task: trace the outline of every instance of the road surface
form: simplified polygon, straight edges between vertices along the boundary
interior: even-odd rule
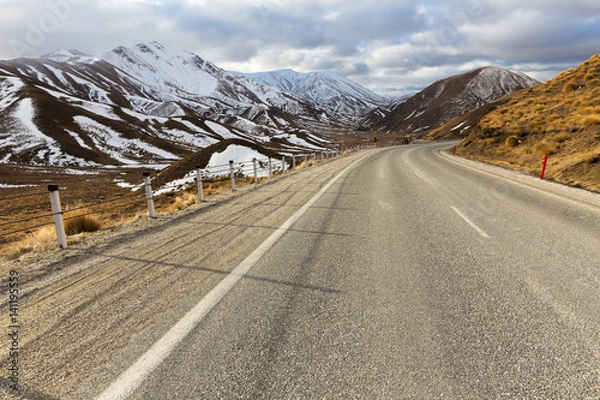
[[[600,399],[600,201],[598,196],[464,160],[440,152],[447,144],[421,144],[391,148],[368,150],[235,195],[216,204],[192,210],[175,219],[123,237],[119,243],[70,250],[74,255],[54,267],[63,279],[53,282],[51,271],[35,280],[23,299],[22,387],[28,398],[235,399]]]

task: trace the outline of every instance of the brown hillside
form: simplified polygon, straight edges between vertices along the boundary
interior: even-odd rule
[[[546,83],[523,91],[510,97],[503,105],[499,105],[483,116],[458,147],[458,153],[467,157],[530,173],[539,174],[544,156],[549,155],[546,177],[556,181],[600,192],[600,55],[596,55],[579,66],[564,72]]]
[[[440,126],[453,118],[460,116],[476,108],[487,104],[512,92],[537,85],[539,82],[523,74],[517,73],[498,67],[484,67],[462,74],[453,76],[436,82],[398,105],[388,113],[383,110],[379,110],[363,119],[363,123],[372,122],[371,130],[390,132],[421,133]]]

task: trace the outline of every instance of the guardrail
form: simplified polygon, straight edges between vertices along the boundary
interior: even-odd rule
[[[100,216],[106,220],[117,219],[129,213],[138,215],[146,210],[150,218],[157,217],[155,201],[165,195],[180,192],[197,183],[198,191],[197,202],[205,201],[205,184],[222,184],[229,179],[229,189],[235,192],[239,183],[257,184],[263,180],[269,180],[340,157],[363,148],[375,147],[377,145],[355,146],[342,151],[322,151],[283,157],[279,159],[268,157],[240,161],[232,160],[226,165],[215,165],[205,169],[198,166],[182,179],[168,183],[156,188],[152,188],[153,178],[149,172],[144,172],[140,184],[107,195],[106,186],[102,187],[93,177],[87,177],[79,184],[64,186],[50,182],[47,193],[39,187],[27,188],[28,193],[0,198],[0,227],[5,231],[0,234],[0,243],[10,243],[11,240],[53,225],[59,249],[67,248],[67,235],[73,234],[68,229],[74,222],[93,215]],[[27,199],[27,210],[18,205],[21,199]],[[118,175],[118,171],[113,172]]]

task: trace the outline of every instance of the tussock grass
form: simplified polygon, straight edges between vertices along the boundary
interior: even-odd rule
[[[91,214],[89,208],[82,207],[82,203],[79,203],[71,207],[72,211],[66,210],[64,217],[65,232],[68,236],[86,232],[97,232],[100,228],[100,224],[96,216]]]
[[[184,209],[188,207],[196,202],[198,196],[191,193],[192,192],[184,191],[182,194],[176,197],[167,205],[160,210],[168,213]]]
[[[70,219],[65,220],[65,233],[68,235],[73,235],[86,232],[95,232],[100,229],[100,225],[97,219],[92,215],[81,215]]]
[[[555,145],[546,141],[547,140],[542,140],[544,141],[539,142],[534,145],[534,151],[542,155],[550,155],[555,154],[556,149],[557,149]]]
[[[1,255],[9,259],[16,259],[25,254],[32,252],[42,252],[56,249],[57,243],[55,229],[53,225],[49,225],[41,228],[29,234],[24,238],[18,241],[2,247]]]
[[[513,135],[510,136],[505,139],[505,146],[508,148],[513,148],[518,146],[519,144],[519,140],[517,136]]]
[[[562,132],[552,137],[552,141],[553,140],[558,143],[562,143],[566,142],[569,138],[569,135],[566,133]]]
[[[583,126],[587,128],[600,125],[600,115],[590,115],[583,117],[583,118],[581,122]]]

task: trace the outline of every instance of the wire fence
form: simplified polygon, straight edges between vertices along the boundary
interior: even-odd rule
[[[321,151],[304,154],[289,155],[280,158],[262,157],[249,160],[232,160],[227,164],[198,167],[179,179],[153,185],[161,176],[160,171],[152,175],[146,172],[142,175],[139,170],[115,170],[106,176],[102,174],[98,176],[72,179],[59,185],[51,183],[46,191],[43,185],[23,189],[3,190],[6,194],[0,197],[0,247],[29,241],[34,242],[41,231],[53,235],[61,248],[67,247],[67,236],[84,231],[91,231],[116,225],[129,219],[147,215],[151,217],[156,217],[155,206],[162,212],[173,212],[172,202],[184,191],[194,194],[194,188],[197,192],[192,202],[201,201],[215,189],[235,191],[238,184],[254,184],[288,174],[344,155],[358,150],[354,148],[345,151]],[[131,180],[132,173],[139,177]]]

